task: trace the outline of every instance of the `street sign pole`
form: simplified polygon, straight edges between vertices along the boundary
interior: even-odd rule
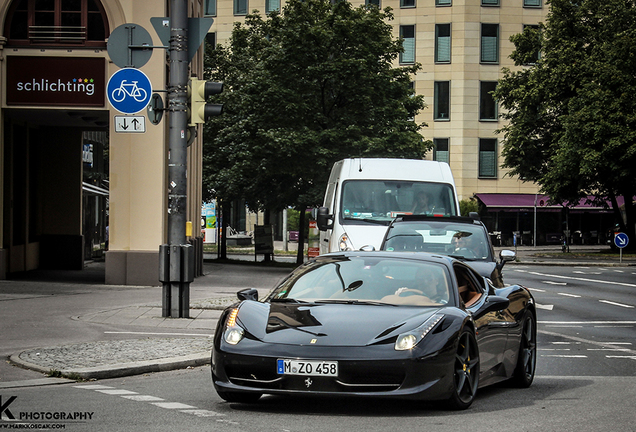
[[[186,0],[170,0],[169,80],[167,98],[167,109],[169,125],[168,180],[168,244],[160,246],[160,280],[163,284],[162,313],[164,317],[189,318],[189,295],[190,283],[194,278],[193,272],[194,262],[193,246],[186,244],[187,172],[187,129],[188,119],[187,106],[188,98],[187,91],[189,58],[188,57],[188,24]]]

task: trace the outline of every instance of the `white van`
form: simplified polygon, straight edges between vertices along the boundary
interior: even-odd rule
[[[370,246],[378,250],[388,225],[399,214],[425,214],[443,216],[459,216],[459,205],[453,176],[448,163],[423,160],[372,158],[352,158],[336,162],[332,169],[326,191],[323,207],[319,208],[317,214],[317,224],[320,231],[320,253],[348,250],[357,250],[364,246]]]

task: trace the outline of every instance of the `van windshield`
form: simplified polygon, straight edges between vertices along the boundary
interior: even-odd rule
[[[411,214],[455,216],[459,214],[455,205],[453,188],[451,184],[408,181],[384,180],[351,180],[343,183],[340,216],[343,223],[358,223],[382,221],[389,221],[399,215]]]

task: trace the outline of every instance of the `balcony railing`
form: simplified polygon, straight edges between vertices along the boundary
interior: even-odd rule
[[[80,26],[29,26],[29,40],[33,43],[54,42],[81,43],[86,41],[86,27]]]

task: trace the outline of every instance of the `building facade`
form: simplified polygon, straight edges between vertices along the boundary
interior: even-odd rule
[[[612,224],[612,216],[603,209],[589,207],[581,210],[583,216],[570,218],[567,213],[546,205],[550,198],[538,195],[538,186],[507,175],[507,170],[501,168],[501,136],[494,132],[503,126],[498,106],[491,94],[502,75],[502,68],[516,69],[509,56],[515,48],[509,37],[522,31],[527,26],[536,26],[546,18],[549,9],[544,0],[351,0],[354,6],[371,3],[383,8],[391,7],[395,16],[392,22],[394,37],[403,37],[405,50],[395,66],[421,63],[422,69],[414,78],[415,92],[424,96],[428,106],[415,120],[429,125],[421,131],[422,137],[434,141],[434,148],[427,158],[448,162],[454,174],[459,200],[477,197],[482,218],[494,236],[495,243],[514,244],[514,232],[524,244],[554,243],[565,230],[586,232],[600,242],[600,231]],[[206,14],[216,19],[211,29],[217,43],[224,44],[230,36],[234,22],[242,21],[247,13],[257,9],[261,14],[280,8],[282,0],[206,0]],[[478,199],[483,193],[488,199]]]
[[[139,111],[144,128],[133,131],[125,126],[130,119],[109,104],[106,88],[109,78],[120,68],[112,62],[107,50],[107,42],[111,32],[122,25],[131,23],[146,29],[151,36],[153,46],[163,46],[149,20],[169,16],[169,2],[162,0],[1,0],[0,5],[0,166],[0,278],[39,268],[82,270],[86,259],[106,257],[106,283],[128,285],[158,285],[158,250],[167,238],[167,120],[155,125],[148,121],[146,110]],[[189,149],[188,218],[198,224],[201,201],[201,137],[199,133]],[[168,73],[167,49],[155,48],[149,60],[140,68],[150,79],[152,90],[165,98]],[[185,0],[190,17],[203,17],[202,0]],[[190,64],[190,76],[202,76],[202,53],[200,49]]]

